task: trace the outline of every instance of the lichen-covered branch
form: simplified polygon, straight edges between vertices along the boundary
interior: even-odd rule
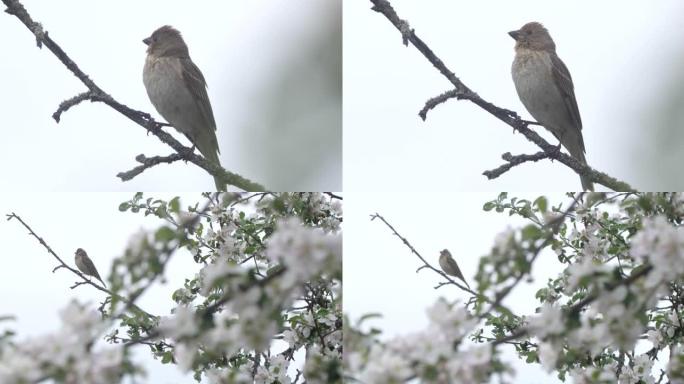
[[[220,178],[227,184],[248,191],[263,191],[267,189],[262,185],[245,178],[235,173],[230,172],[219,166],[194,153],[191,149],[184,146],[171,135],[160,128],[166,124],[155,122],[148,113],[135,110],[115,100],[91,80],[66,53],[56,42],[52,40],[41,24],[33,20],[23,5],[17,0],[1,0],[7,7],[5,12],[18,18],[35,36],[37,45],[40,49],[44,45],[87,87],[87,91],[62,102],[52,117],[59,123],[62,113],[81,102],[86,100],[102,102],[114,109],[159,138],[163,142],[171,147],[185,160],[195,164],[213,176]]]
[[[410,41],[441,74],[446,77],[455,88],[429,100],[419,114],[424,121],[428,111],[451,98],[456,98],[460,100],[469,100],[524,135],[530,141],[537,145],[546,153],[546,157],[562,163],[579,175],[584,176],[596,183],[616,191],[636,191],[630,185],[615,178],[581,163],[569,155],[557,150],[557,147],[549,143],[527,126],[531,123],[524,121],[516,112],[499,107],[483,99],[463,83],[454,73],[450,71],[439,57],[416,35],[414,30],[410,28],[408,22],[400,18],[387,0],[370,0],[373,5],[372,10],[381,13],[399,30],[402,36],[402,41],[406,46]],[[505,164],[509,169],[517,164]],[[484,173],[486,175],[495,171],[489,171]]]

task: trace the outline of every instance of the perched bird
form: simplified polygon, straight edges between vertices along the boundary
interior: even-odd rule
[[[143,71],[143,81],[150,100],[156,109],[175,129],[184,134],[207,160],[220,166],[219,149],[216,134],[216,125],[211,106],[206,89],[207,84],[199,68],[194,64],[189,55],[189,51],[179,31],[169,26],[162,26],[142,41],[148,46],[146,59]],[[225,190],[226,186],[215,177],[215,185],[218,190]]]
[[[440,252],[439,262],[440,266],[445,273],[452,276],[456,277],[464,282],[466,286],[470,289],[470,288],[459,268],[457,263],[452,257],[450,252],[446,248]]]
[[[78,248],[75,253],[75,263],[78,269],[83,273],[87,275],[92,276],[96,278],[106,287],[106,285],[101,278],[96,268],[91,260],[88,256],[86,252],[82,248]]]
[[[516,40],[515,51],[515,56],[512,66],[512,76],[519,97],[528,112],[542,125],[554,135],[573,157],[583,164],[586,164],[584,143],[582,135],[582,124],[570,73],[565,65],[556,53],[555,44],[547,30],[542,24],[535,22],[526,23],[520,30],[508,32],[510,36]],[[582,186],[584,190],[593,190],[593,185],[590,180],[585,177],[581,177]]]

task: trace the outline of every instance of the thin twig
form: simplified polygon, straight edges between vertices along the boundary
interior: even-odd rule
[[[71,287],[72,289],[80,285],[88,284],[105,293],[111,296],[115,296],[118,299],[135,307],[135,309],[153,318],[157,317],[145,311],[136,305],[129,299],[114,293],[108,289],[100,286],[89,279],[78,270],[71,267],[60,258],[52,249],[43,238],[36,234],[28,224],[19,216],[13,212],[6,215],[8,221],[14,219],[18,221],[28,230],[30,235],[37,239],[40,244],[44,246],[51,255],[58,260],[59,266],[53,269],[53,272],[60,268],[64,268],[79,276],[84,281],[78,282]]]
[[[396,229],[381,215],[377,213],[371,215],[371,220],[379,219],[392,231],[394,235],[398,237],[411,251],[414,254],[425,264],[418,268],[416,272],[418,272],[422,269],[426,268],[432,270],[446,279],[451,284],[455,285],[461,289],[470,293],[479,300],[490,304],[494,307],[496,307],[506,311],[512,313],[509,309],[504,306],[499,302],[495,302],[486,296],[475,291],[455,281],[448,275],[441,270],[434,267],[424,259],[417,250],[411,245],[409,241],[397,232]],[[446,284],[444,283],[440,283],[434,288],[436,289]]]
[[[502,154],[502,159],[508,162],[502,165],[495,169],[484,171],[483,173],[489,180],[496,178],[500,176],[515,166],[521,164],[525,162],[531,161],[535,162],[544,159],[550,158],[549,153],[542,151],[531,155],[523,154],[514,156],[509,152]]]
[[[118,173],[117,176],[123,181],[128,181],[132,179],[136,176],[148,169],[156,165],[160,164],[165,163],[169,164],[180,160],[184,160],[183,156],[177,153],[174,153],[167,156],[157,156],[147,157],[142,154],[136,156],[135,160],[142,164],[128,171]]]

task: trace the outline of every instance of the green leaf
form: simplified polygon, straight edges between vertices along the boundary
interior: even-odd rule
[[[534,201],[534,205],[538,208],[540,212],[544,213],[547,212],[548,202],[546,198],[547,197],[541,196]]]
[[[539,227],[533,224],[528,225],[522,229],[521,233],[523,241],[524,240],[536,240],[540,238],[542,234],[542,232]]]
[[[172,353],[169,351],[166,352],[165,351],[162,357],[162,364],[167,364],[172,362],[173,358]]]
[[[180,197],[177,196],[170,200],[168,204],[169,208],[170,211],[177,214],[178,213],[180,212]]]
[[[157,241],[164,242],[168,242],[174,239],[176,234],[172,229],[166,226],[159,228],[155,233],[155,240]]]

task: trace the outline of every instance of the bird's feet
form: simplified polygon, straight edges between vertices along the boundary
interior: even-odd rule
[[[553,147],[553,149],[549,152],[548,153],[550,160],[552,161],[554,160],[556,156],[560,155],[561,151],[562,144],[559,140],[559,144],[558,145]]]
[[[184,162],[187,164],[189,157],[194,154],[196,147],[194,144],[191,148],[187,148],[187,146],[183,151],[182,155],[184,158]]]

